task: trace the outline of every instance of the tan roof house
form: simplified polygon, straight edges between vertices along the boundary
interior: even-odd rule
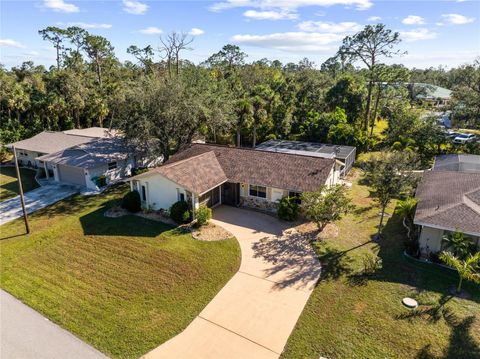
[[[131,178],[131,189],[139,191],[143,207],[155,209],[167,209],[178,200],[186,200],[194,209],[203,203],[211,207],[221,204],[258,208],[263,210],[274,211],[282,197],[290,195],[297,195],[302,192],[315,190],[325,184],[331,185],[338,182],[342,164],[332,159],[243,148],[230,147],[195,143],[187,146],[163,165],[147,172]]]
[[[449,233],[458,230],[469,236],[480,250],[480,172],[476,173],[468,171],[464,172],[457,170],[446,170],[441,166],[425,173],[417,189],[416,196],[418,203],[414,219],[414,223],[422,227],[419,240],[421,252],[425,255],[438,252],[444,249],[443,236]]]

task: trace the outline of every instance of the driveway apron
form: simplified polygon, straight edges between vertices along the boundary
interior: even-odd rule
[[[213,222],[231,232],[239,241],[242,253],[242,262],[239,270],[225,286],[184,331],[144,356],[146,359],[160,358],[278,358],[282,351],[320,275],[321,267],[307,239],[272,216],[248,210],[225,206],[215,209]]]
[[[28,213],[32,213],[38,210],[61,200],[78,192],[78,188],[74,186],[55,184],[49,184],[35,189],[24,194],[26,208]],[[23,215],[20,199],[20,195],[16,197],[0,202],[0,225],[7,223],[20,217]]]

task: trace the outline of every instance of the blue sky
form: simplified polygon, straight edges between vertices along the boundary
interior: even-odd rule
[[[480,54],[480,0],[411,1],[397,0],[258,0],[180,1],[113,0],[104,1],[68,0],[0,1],[0,62],[8,67],[19,65],[24,61],[31,60],[39,64],[50,65],[54,63],[55,55],[50,44],[43,41],[38,34],[38,30],[50,26],[65,27],[71,25],[83,26],[92,33],[104,36],[111,41],[120,60],[133,60],[126,52],[126,48],[130,45],[159,47],[159,37],[173,30],[190,32],[194,38],[192,51],[185,52],[183,56],[198,64],[227,43],[236,43],[249,55],[248,60],[253,61],[261,58],[278,59],[284,62],[297,62],[305,56],[319,64],[335,53],[343,37],[354,33],[369,23],[383,22],[390,28],[401,33],[402,41],[400,48],[408,52],[405,56],[386,61],[404,64],[409,67],[453,66],[472,61]]]

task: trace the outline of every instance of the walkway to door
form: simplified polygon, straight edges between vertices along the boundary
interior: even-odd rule
[[[242,252],[242,261],[240,269],[217,295],[183,332],[147,354],[144,358],[278,358],[320,275],[320,265],[308,241],[273,217],[253,211],[226,206],[221,206],[214,210],[214,222],[228,230],[236,236],[240,244]]]

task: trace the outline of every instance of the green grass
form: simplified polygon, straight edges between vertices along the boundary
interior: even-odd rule
[[[1,287],[63,327],[108,355],[117,358],[137,358],[182,331],[198,314],[238,269],[240,260],[240,250],[236,239],[214,242],[196,241],[188,234],[159,223],[135,216],[116,218],[106,218],[103,214],[106,208],[115,204],[125,191],[124,187],[93,197],[74,196],[30,216],[32,231],[30,236],[20,235],[23,226],[18,220],[1,227],[0,260]]]
[[[448,296],[448,288],[458,280],[457,274],[450,270],[408,259],[402,255],[404,234],[399,218],[390,215],[385,230],[385,238],[378,244],[370,242],[379,220],[379,208],[373,205],[368,189],[355,182],[352,191],[353,202],[358,206],[355,213],[344,218],[338,224],[340,231],[339,236],[316,245],[316,249],[321,258],[323,269],[322,278],[312,294],[289,339],[282,358],[317,358],[321,355],[328,358],[440,358],[471,359],[480,358],[480,287],[468,282],[464,287],[471,295],[470,301]],[[382,268],[369,277],[361,275],[365,253],[376,253],[383,261]],[[414,297],[421,303],[417,310],[409,310],[402,306],[401,299],[406,296]],[[392,214],[394,207],[393,203],[387,211]]]
[[[17,181],[16,172],[14,167],[5,167],[1,166],[0,169],[0,201],[2,201],[16,196],[19,194]],[[23,187],[23,191],[27,192],[38,187],[39,186],[35,179],[36,171],[31,169],[21,168],[20,171]]]

